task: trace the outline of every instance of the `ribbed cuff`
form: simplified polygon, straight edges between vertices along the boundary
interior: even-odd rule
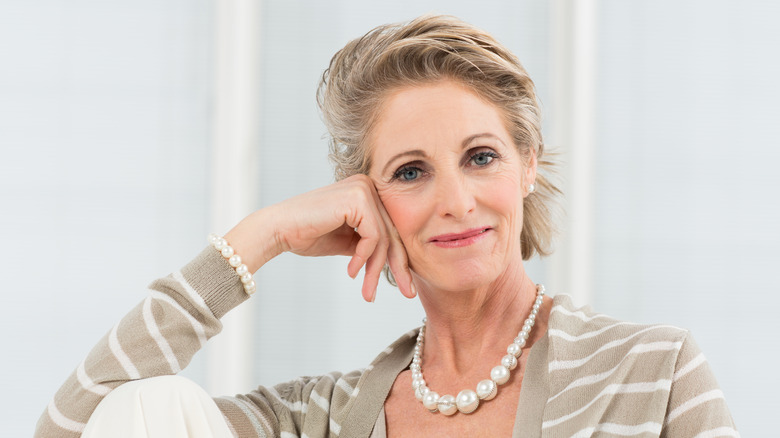
[[[217,318],[221,318],[229,311],[249,298],[235,270],[221,254],[211,246],[207,246],[195,259],[182,268],[181,272],[187,281],[204,300],[206,304],[212,311]]]

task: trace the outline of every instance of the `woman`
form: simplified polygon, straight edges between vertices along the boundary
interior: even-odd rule
[[[144,430],[160,419],[156,408],[143,408],[139,419],[127,414],[122,397],[129,397],[134,410],[161,394],[186,393],[181,402],[162,401],[165,433],[205,431],[216,436],[582,436],[596,435],[736,436],[730,415],[705,360],[685,330],[667,326],[645,326],[615,321],[586,309],[575,309],[564,295],[551,299],[526,275],[522,260],[548,253],[551,234],[550,204],[558,190],[544,178],[543,144],[533,83],[513,55],[486,33],[450,17],[427,16],[403,25],[383,26],[352,42],[335,55],[321,82],[318,99],[332,138],[332,153],[339,182],[253,213],[222,238],[212,236],[209,247],[181,270],[152,284],[153,293],[110,332],[58,392],[38,425],[37,436],[115,435],[107,426],[128,432],[140,421]],[[202,344],[220,330],[219,318],[256,291],[251,274],[285,250],[305,256],[350,255],[347,271],[353,278],[364,268],[363,298],[372,302],[383,267],[405,296],[420,299],[427,316],[424,326],[408,333],[383,351],[366,370],[297,380],[236,397],[205,400],[201,392],[177,380],[164,379],[163,389],[148,389],[149,377],[178,373]],[[196,401],[196,406],[174,407]]]

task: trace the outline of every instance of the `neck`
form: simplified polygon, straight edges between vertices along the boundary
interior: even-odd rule
[[[449,375],[467,377],[473,374],[484,374],[484,366],[496,364],[505,353],[505,349],[518,333],[529,314],[536,295],[536,287],[524,270],[522,261],[518,260],[496,280],[487,285],[470,290],[452,291],[437,290],[428,286],[420,288],[420,299],[427,315],[424,360],[428,369],[435,367]]]

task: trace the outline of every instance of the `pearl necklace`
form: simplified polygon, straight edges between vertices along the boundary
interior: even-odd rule
[[[429,389],[423,377],[421,366],[425,327],[427,318],[423,318],[423,325],[419,332],[410,369],[412,373],[412,388],[417,399],[432,413],[439,412],[447,416],[452,415],[457,411],[466,414],[474,412],[479,405],[480,400],[492,400],[497,394],[498,386],[507,382],[510,377],[510,371],[516,368],[520,356],[535,322],[536,317],[543,301],[545,289],[540,283],[537,287],[537,295],[530,313],[517,337],[507,348],[507,354],[502,358],[501,364],[491,369],[490,378],[481,381],[477,384],[476,392],[469,389],[465,389],[459,392],[457,396],[447,395],[440,396],[435,392]]]

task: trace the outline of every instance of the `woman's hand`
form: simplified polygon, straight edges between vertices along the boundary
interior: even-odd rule
[[[305,256],[351,255],[347,270],[350,277],[355,278],[364,265],[366,269],[361,293],[368,302],[374,300],[379,279],[386,262],[390,268],[403,295],[411,298],[416,296],[412,286],[407,254],[395,228],[377,194],[372,181],[366,175],[356,175],[339,182],[295,197],[258,211],[247,217],[225,236],[253,273],[263,264],[280,253],[286,251]]]

